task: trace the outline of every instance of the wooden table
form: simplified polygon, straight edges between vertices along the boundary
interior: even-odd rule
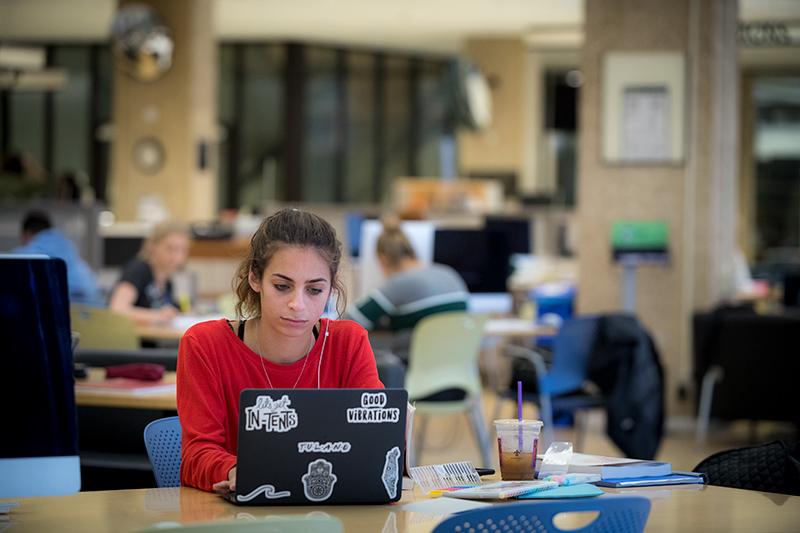
[[[534,339],[538,337],[555,335],[559,329],[550,326],[540,325],[529,319],[513,318],[490,318],[486,323],[484,330],[484,336],[492,341],[485,344],[482,353],[483,368],[486,374],[489,387],[494,391],[500,391],[507,383],[508,365],[504,363],[503,353],[509,341],[516,339]]]
[[[141,340],[151,341],[177,343],[181,338],[185,331],[185,330],[173,327],[169,325],[158,326],[150,325],[136,325],[135,328],[136,333]]]
[[[186,331],[192,326],[200,322],[219,319],[222,316],[218,314],[203,314],[199,315],[191,314],[184,314],[177,317],[169,323],[160,325],[145,325],[137,324],[135,328],[137,335],[143,340],[162,342],[176,345]]]
[[[164,522],[190,523],[223,520],[256,520],[271,516],[304,517],[310,513],[320,516],[320,511],[341,521],[346,532],[429,532],[444,517],[427,514],[419,509],[427,503],[424,497],[406,490],[399,504],[364,506],[252,507],[234,506],[215,495],[188,488],[171,488],[91,492],[79,493],[73,496],[18,499],[21,505],[12,511],[9,531],[52,532],[133,531]],[[608,489],[609,493],[642,496],[651,499],[652,507],[646,528],[647,532],[796,532],[800,523],[800,497],[716,487],[680,486],[672,488]]]
[[[530,320],[515,318],[492,318],[487,321],[484,332],[487,337],[507,338],[531,338],[554,335],[557,331],[555,327],[539,325]],[[186,329],[168,325],[155,326],[151,325],[136,325],[137,336],[147,340],[164,341],[179,341]]]
[[[111,393],[104,391],[84,391],[76,386],[76,405],[81,406],[110,407],[138,409],[177,410],[176,399],[176,394],[172,392],[152,394],[138,395],[121,391]],[[89,372],[88,382],[96,382],[103,381],[105,374],[105,369],[92,368]],[[163,381],[167,383],[176,383],[176,372],[165,372]],[[77,384],[83,380],[76,380]]]
[[[518,318],[490,318],[486,323],[484,330],[485,336],[502,338],[506,339],[511,338],[524,338],[529,339],[544,336],[551,336],[557,334],[558,328],[537,324],[531,320]]]

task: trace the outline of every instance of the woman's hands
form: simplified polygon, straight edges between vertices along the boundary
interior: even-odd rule
[[[228,479],[214,484],[213,489],[215,492],[224,494],[236,490],[236,465],[228,472]]]
[[[153,312],[153,322],[156,324],[166,324],[172,321],[179,313],[178,309],[171,305],[166,305],[158,309]]]

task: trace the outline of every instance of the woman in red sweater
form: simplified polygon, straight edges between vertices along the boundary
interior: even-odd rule
[[[177,402],[182,431],[181,483],[205,490],[235,491],[239,396],[244,388],[382,388],[366,331],[354,321],[320,319],[332,290],[337,292],[339,314],[344,306],[344,290],[337,275],[341,256],[341,246],[331,225],[317,215],[295,209],[284,209],[264,220],[252,238],[248,258],[240,265],[233,282],[238,302],[236,307],[239,320],[232,321],[224,319],[201,323],[188,330],[180,342],[177,370]]]

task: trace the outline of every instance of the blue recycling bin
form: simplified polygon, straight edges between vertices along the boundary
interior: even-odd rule
[[[575,284],[568,282],[554,282],[543,284],[531,290],[528,296],[536,303],[536,321],[540,324],[558,327],[565,321],[573,317],[574,313],[574,304],[576,292]],[[537,338],[537,346],[551,349],[553,342],[553,336],[543,336]]]

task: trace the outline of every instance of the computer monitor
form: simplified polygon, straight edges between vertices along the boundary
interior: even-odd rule
[[[0,329],[2,370],[0,374],[0,404],[3,410],[2,419],[3,437],[0,441],[0,498],[60,495],[77,492],[80,488],[80,464],[78,451],[69,305],[66,277],[66,264],[61,260],[38,256],[0,256]]]
[[[793,272],[785,276],[784,282],[783,305],[787,307],[800,307],[800,272]]]
[[[511,258],[513,254],[527,254],[531,252],[530,220],[526,218],[504,217],[487,217],[483,227],[474,229],[456,228],[451,229],[443,228],[435,230],[433,262],[451,266],[461,275],[471,293],[503,293],[507,291],[507,281],[512,271]]]

